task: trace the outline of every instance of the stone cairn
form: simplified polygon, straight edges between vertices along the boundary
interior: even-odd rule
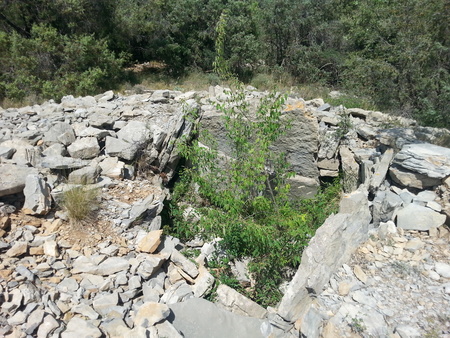
[[[283,113],[293,126],[273,148],[284,153],[296,174],[291,180],[292,194],[308,198],[317,192],[320,180],[337,177],[342,171],[345,191],[338,214],[330,216],[318,230],[303,253],[301,265],[292,280],[283,286],[283,298],[277,307],[265,309],[227,286],[219,284],[215,303],[202,299],[217,283],[206,267],[216,248],[215,242],[205,243],[199,240],[183,244],[176,238],[162,234],[162,210],[170,195],[166,185],[175,175],[180,158],[176,143],[191,137],[195,122],[218,140],[219,152],[229,153],[221,116],[213,104],[228,99],[227,91],[217,85],[206,92],[149,91],[123,97],[110,91],[94,97],[64,97],[59,105],[52,100],[40,105],[0,110],[0,337],[229,337],[421,337],[431,332],[441,336],[449,336],[450,264],[448,220],[450,215],[450,148],[450,131],[421,127],[410,119],[394,118],[380,112],[331,106],[318,99],[307,101],[293,95],[288,98]],[[100,191],[100,200],[95,223],[79,225],[84,232],[70,224],[67,214],[59,207],[63,194],[81,185]],[[238,279],[250,283],[244,262],[235,262],[232,267]],[[248,86],[245,94],[252,107],[266,94]],[[198,248],[201,253],[191,261],[182,252],[187,248]],[[192,111],[198,112],[198,121],[192,121]],[[194,209],[188,217],[196,217]]]

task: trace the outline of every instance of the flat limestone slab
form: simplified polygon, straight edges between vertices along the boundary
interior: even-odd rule
[[[0,197],[22,192],[25,186],[27,176],[31,174],[36,175],[38,174],[38,170],[35,168],[23,166],[19,166],[11,164],[0,164]]]

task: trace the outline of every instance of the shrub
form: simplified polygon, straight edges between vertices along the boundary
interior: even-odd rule
[[[183,171],[180,185],[176,185],[172,198],[173,233],[187,240],[199,235],[207,239],[221,237],[220,246],[226,253],[228,259],[251,257],[250,269],[256,281],[255,288],[246,291],[248,296],[264,305],[273,305],[280,299],[279,284],[284,278],[287,269],[296,268],[300,262],[302,251],[314,234],[315,230],[336,207],[335,199],[339,192],[339,184],[334,185],[313,201],[293,201],[288,198],[289,186],[286,179],[292,175],[284,154],[275,153],[271,147],[290,125],[282,116],[281,109],[285,96],[272,93],[266,96],[254,112],[247,103],[242,85],[238,83],[235,90],[229,92],[230,99],[216,106],[223,114],[223,120],[231,152],[227,158],[219,154],[216,144],[209,135],[201,134],[200,141],[210,147],[203,146],[198,139],[181,147],[180,152],[191,165]],[[183,218],[183,206],[188,202],[193,204],[201,216],[198,223],[192,224]]]

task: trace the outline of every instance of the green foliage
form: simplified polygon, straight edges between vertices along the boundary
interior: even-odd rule
[[[56,29],[45,25],[34,25],[30,33],[30,38],[25,38],[16,33],[8,35],[0,32],[0,41],[2,52],[0,56],[0,88],[2,88],[2,98],[7,97],[14,100],[21,100],[28,96],[33,95],[39,97],[59,99],[64,95],[70,94],[79,95],[85,95],[109,88],[118,81],[121,75],[124,58],[118,58],[109,50],[105,41],[97,40],[92,36],[69,37],[58,33]]]
[[[208,239],[221,237],[220,245],[230,259],[252,257],[250,269],[257,282],[253,290],[246,290],[247,295],[264,305],[275,304],[281,296],[278,286],[283,279],[286,269],[297,267],[300,262],[302,250],[308,243],[317,228],[336,207],[339,193],[339,185],[335,184],[318,195],[317,199],[294,202],[288,198],[289,186],[288,179],[291,175],[284,154],[276,154],[271,147],[289,127],[289,121],[283,118],[281,108],[285,98],[275,93],[268,94],[256,109],[252,109],[246,100],[242,86],[237,81],[236,89],[228,92],[229,99],[216,105],[223,114],[223,121],[227,137],[226,146],[230,149],[229,157],[220,153],[217,144],[210,135],[202,135],[191,143],[183,145],[179,150],[191,166],[183,171],[181,180],[175,187],[172,200],[173,233],[183,239],[188,239],[199,235]],[[200,217],[196,223],[188,220],[185,213],[187,203],[194,205]],[[229,274],[224,272],[226,283],[233,284]]]

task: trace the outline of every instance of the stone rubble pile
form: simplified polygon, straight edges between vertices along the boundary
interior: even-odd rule
[[[450,156],[449,131],[416,126],[413,120],[391,117],[379,112],[333,107],[318,99],[308,101],[292,96],[288,98],[283,114],[293,127],[274,145],[277,151],[284,152],[295,173],[291,185],[296,196],[309,197],[316,193],[321,180],[337,177],[342,171],[345,191],[338,215],[332,215],[317,232],[304,252],[300,268],[284,290],[284,296],[278,307],[265,309],[225,285],[218,285],[216,304],[201,298],[217,284],[206,266],[215,246],[211,243],[189,243],[202,253],[192,261],[182,253],[187,246],[175,238],[162,235],[164,201],[171,195],[165,185],[175,176],[179,158],[177,142],[190,138],[194,125],[193,117],[199,116],[199,128],[207,129],[225,155],[230,155],[221,116],[213,104],[229,98],[223,87],[215,86],[208,92],[181,92],[158,90],[132,96],[119,96],[110,91],[95,97],[64,97],[60,105],[52,101],[30,107],[0,109],[0,336],[12,337],[298,337],[300,333],[307,337],[388,336],[406,338],[426,335],[433,330],[442,335],[448,334],[450,281],[448,220],[450,216]],[[84,226],[84,234],[70,225],[67,213],[56,208],[65,192],[81,185],[101,191],[96,223]],[[253,107],[265,95],[248,86],[245,97]],[[248,279],[244,268],[240,278]]]

